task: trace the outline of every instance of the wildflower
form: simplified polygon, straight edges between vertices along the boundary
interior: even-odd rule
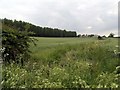
[[[120,66],[117,66],[116,69],[119,69],[120,67]]]
[[[10,54],[6,53],[6,57],[7,56]]]
[[[118,48],[120,46],[116,45],[115,47]]]
[[[4,46],[3,48],[0,48],[1,53],[2,52],[6,51],[5,50]]]
[[[115,53],[113,54],[117,54],[116,50],[112,51]]]

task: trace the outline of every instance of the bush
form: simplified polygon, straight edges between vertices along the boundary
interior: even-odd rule
[[[98,40],[102,40],[104,39],[100,36],[98,36]]]
[[[115,34],[114,33],[110,33],[108,37],[113,38]]]
[[[30,42],[34,42],[34,39],[29,37],[29,33],[30,34],[32,33],[28,32],[25,30],[22,31],[14,29],[15,28],[11,28],[7,26],[3,25],[2,40],[2,47],[4,50],[4,52],[2,54],[3,58],[3,62],[6,63],[10,63],[14,61],[15,63],[19,63],[23,64],[23,63],[26,59],[27,61],[30,55],[29,52],[30,52],[29,49],[29,44]]]

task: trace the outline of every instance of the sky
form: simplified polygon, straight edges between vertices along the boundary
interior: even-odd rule
[[[56,28],[63,29],[70,31],[75,31],[79,34],[91,34],[108,35],[112,32],[113,33],[118,34],[118,1],[120,0],[0,0],[0,18],[6,18],[14,20],[14,19],[19,20],[25,21],[39,26]]]

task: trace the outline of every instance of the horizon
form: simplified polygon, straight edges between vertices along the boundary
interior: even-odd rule
[[[44,28],[44,27],[47,28],[51,28],[53,27],[45,26],[36,25],[30,22],[20,20],[14,19],[15,20],[6,18],[1,18],[0,20],[3,19],[1,20],[6,19],[14,21],[17,20],[15,21],[20,21],[31,24],[37,26]],[[102,35],[98,33],[99,34],[93,33],[78,33],[75,31],[77,33],[77,37],[79,35],[93,35],[91,34],[99,36],[104,36],[108,37],[110,33],[112,33],[111,31],[108,35],[102,34],[104,35]],[[70,30],[58,28],[57,27],[52,29],[58,29],[63,30],[70,31]],[[119,36],[115,34],[114,37],[118,37]],[[113,33],[113,34],[114,34],[115,33]]]

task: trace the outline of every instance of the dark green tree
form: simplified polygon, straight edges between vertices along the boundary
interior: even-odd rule
[[[110,33],[108,37],[109,37],[113,38],[115,34],[114,33]]]
[[[35,32],[34,33],[34,35],[29,34],[31,35],[29,36],[42,37],[76,37],[77,36],[76,32],[72,31],[60,30],[62,29],[54,28],[55,29],[47,27],[42,27],[31,24],[26,22],[14,20],[15,21],[10,20],[5,18],[4,20],[4,24],[12,28],[14,28],[20,31],[24,31],[26,28],[25,29],[26,25],[30,27],[26,29],[29,31]]]

